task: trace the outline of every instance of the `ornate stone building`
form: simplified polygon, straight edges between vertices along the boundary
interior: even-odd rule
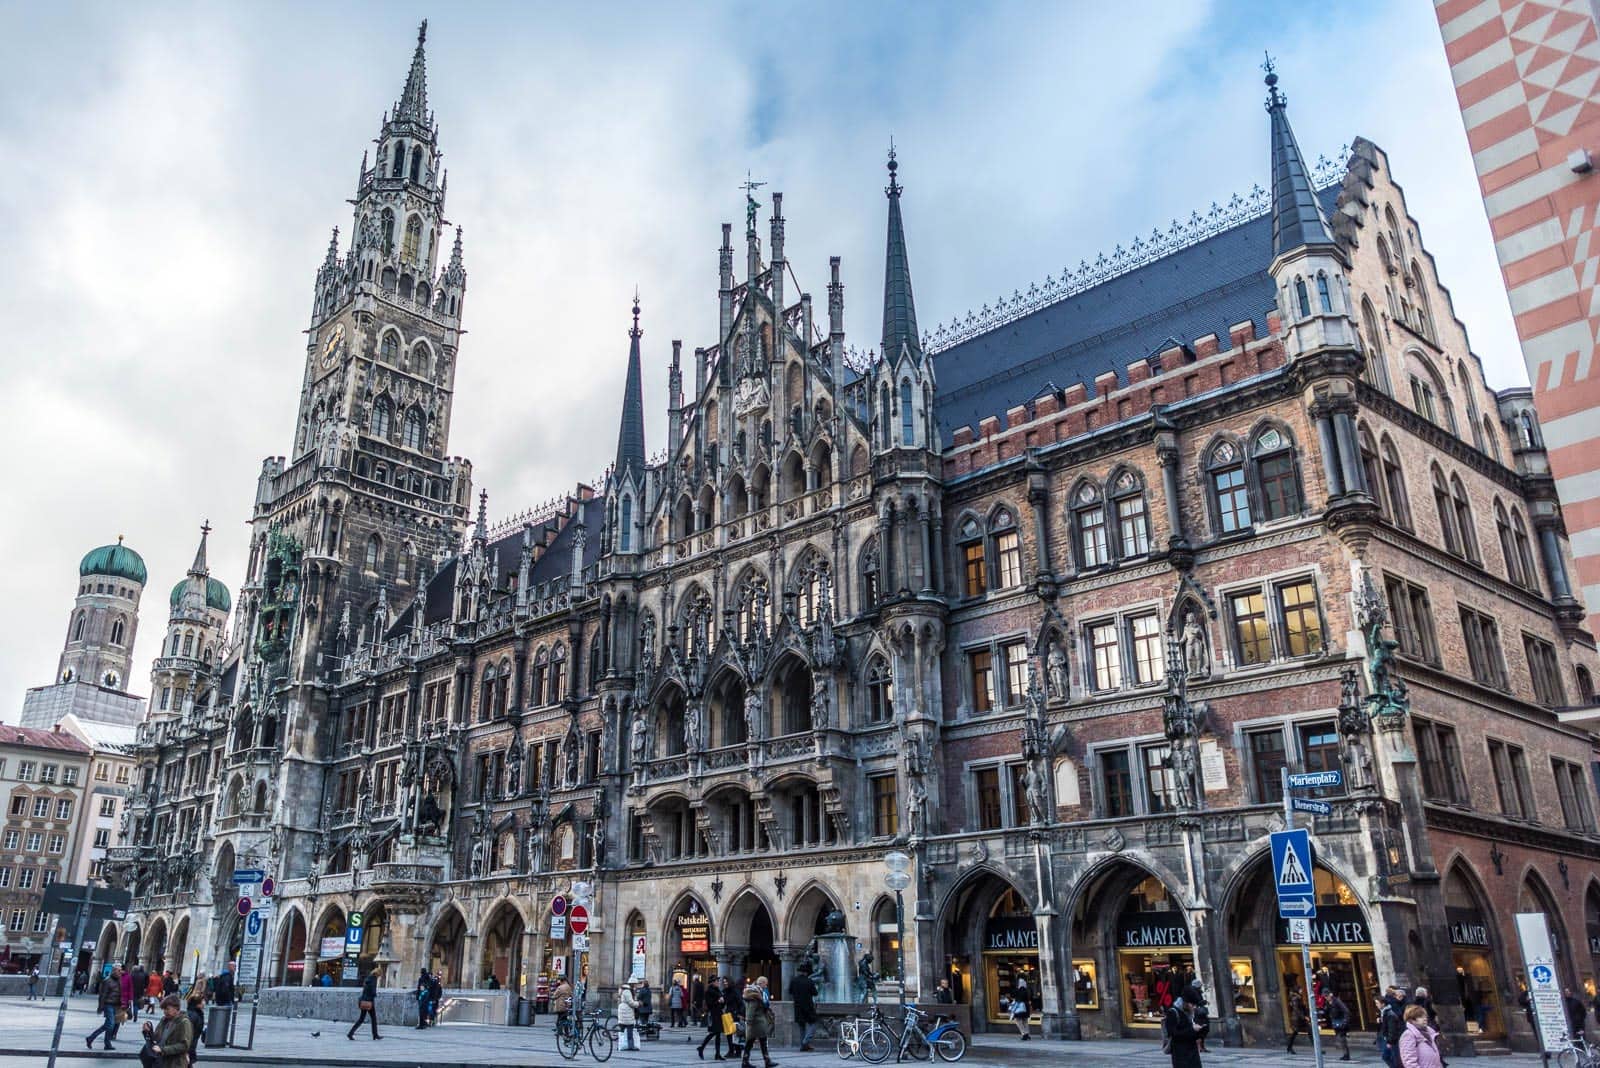
[[[443,198],[419,46],[405,90],[357,187],[355,245],[319,272],[295,457],[267,462],[230,645],[183,708],[145,726],[146,800],[118,857],[137,894],[139,932],[121,951],[156,958],[181,914],[208,968],[238,943],[228,878],[235,864],[265,864],[281,881],[271,976],[308,984],[355,911],[364,917],[358,960],[401,982],[428,965],[459,986],[499,981],[530,996],[561,970],[611,988],[642,959],[653,981],[683,970],[788,977],[828,912],[915,991],[949,977],[983,1028],[1024,975],[1045,1033],[1155,1035],[1160,982],[1194,969],[1227,1036],[1276,1041],[1300,963],[1272,914],[1265,836],[1282,823],[1280,770],[1343,769],[1317,827],[1320,918],[1314,952],[1365,1027],[1377,983],[1428,984],[1459,1031],[1464,999],[1484,1043],[1519,1037],[1510,913],[1532,907],[1550,915],[1571,981],[1593,977],[1600,913],[1591,734],[1561,723],[1556,710],[1591,699],[1595,652],[1567,577],[1570,553],[1525,392],[1490,392],[1381,149],[1358,140],[1343,164],[1307,168],[1269,78],[1270,187],[925,336],[917,327],[896,160],[890,158],[882,330],[865,356],[848,346],[839,260],[830,261],[825,322],[785,256],[783,200],[747,201],[742,271],[728,225],[719,252],[717,334],[706,347],[671,346],[665,453],[646,454],[642,312],[634,304],[616,459],[605,481],[491,529],[483,495],[465,540],[471,468],[444,453],[464,275],[459,250],[434,274]],[[595,897],[587,952],[550,935],[549,900],[582,881]],[[916,860],[902,923],[883,884],[885,853],[898,847]]]

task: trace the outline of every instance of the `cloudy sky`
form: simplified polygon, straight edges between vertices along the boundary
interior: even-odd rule
[[[1300,142],[1311,157],[1367,135],[1386,149],[1494,386],[1526,382],[1430,5],[1423,3],[1261,4],[1124,0],[1120,3],[605,4],[0,4],[1,261],[0,446],[9,460],[12,506],[0,511],[0,556],[8,569],[0,628],[0,718],[16,719],[25,687],[51,682],[83,551],[125,534],[151,571],[132,684],[140,694],[166,618],[165,592],[185,571],[203,518],[213,521],[212,572],[236,588],[260,459],[289,449],[315,270],[335,224],[346,231],[358,164],[404,80],[419,20],[429,16],[428,82],[450,177],[449,216],[464,227],[469,279],[451,451],[472,458],[495,517],[546,500],[601,471],[613,449],[630,302],[636,285],[643,301],[650,451],[661,448],[669,340],[707,345],[715,333],[718,224],[739,217],[746,170],[785,193],[789,255],[800,283],[823,303],[829,254],[843,256],[847,328],[864,348],[878,331],[883,247],[883,152],[892,134],[898,148],[920,321],[927,328],[1269,178],[1260,60],[1266,48],[1277,57]]]

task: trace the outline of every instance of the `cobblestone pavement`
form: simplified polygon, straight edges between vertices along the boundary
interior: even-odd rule
[[[353,1042],[344,1038],[349,1022],[287,1019],[258,1017],[254,1049],[202,1050],[200,1064],[234,1064],[265,1068],[320,1066],[412,1066],[428,1068],[565,1065],[555,1052],[552,1030],[546,1024],[528,1028],[450,1025],[419,1032],[410,1028],[386,1027],[382,1041],[374,1043],[364,1034]],[[1066,1042],[1035,1040],[1024,1043],[1013,1034],[978,1035],[965,1061],[998,1068],[1041,1068],[1046,1065],[1070,1065],[1083,1068],[1127,1068],[1168,1064],[1153,1040]],[[0,1068],[43,1064],[54,1027],[56,1005],[8,999],[0,1002]],[[109,1063],[137,1063],[138,1024],[125,1024],[114,1054],[85,1055],[84,1036],[99,1023],[87,999],[75,999],[67,1014],[58,1068],[104,1068]],[[712,1064],[710,1050],[702,1063],[694,1049],[704,1032],[666,1029],[660,1042],[647,1042],[642,1052],[616,1052],[607,1064],[635,1068]],[[1215,1048],[1203,1059],[1207,1068],[1305,1068],[1313,1062],[1309,1051],[1291,1056],[1281,1050]],[[773,1047],[773,1060],[790,1068],[820,1068],[844,1064],[830,1047],[811,1054]],[[1518,1054],[1485,1061],[1486,1068],[1531,1068],[1540,1062],[1535,1054]],[[1383,1068],[1369,1042],[1351,1043],[1356,1068]],[[246,1012],[238,1035],[242,1043],[249,1016]],[[586,1052],[573,1065],[594,1064]]]

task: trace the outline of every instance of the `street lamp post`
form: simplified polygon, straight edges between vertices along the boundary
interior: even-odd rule
[[[896,944],[897,972],[899,987],[899,1005],[905,1006],[906,985],[904,974],[904,945],[903,891],[911,882],[909,871],[913,859],[905,852],[893,851],[885,856],[884,863],[887,870],[884,879],[885,886],[895,894],[897,940]]]

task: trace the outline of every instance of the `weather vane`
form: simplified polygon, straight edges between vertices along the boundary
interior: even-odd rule
[[[1275,73],[1275,62],[1269,52],[1264,52],[1264,61],[1260,68],[1268,75]]]
[[[747,180],[739,186],[746,192],[747,200],[747,228],[753,232],[755,224],[756,213],[759,206],[753,195],[754,190],[764,186],[767,182],[754,180],[751,172],[747,170]]]

